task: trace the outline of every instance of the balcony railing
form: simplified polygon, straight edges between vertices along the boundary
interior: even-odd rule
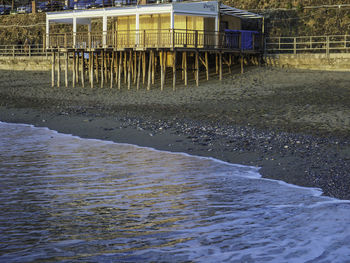
[[[75,34],[71,33],[55,34],[48,34],[46,48],[76,48],[89,49],[98,48],[135,49],[158,48],[185,48],[220,49],[241,50],[241,37],[239,33],[233,34],[228,34],[224,32],[212,32],[193,30],[183,30],[176,29],[172,30],[149,30],[127,31],[90,32],[80,32]],[[261,51],[263,42],[260,34],[254,34],[252,41],[252,51]]]

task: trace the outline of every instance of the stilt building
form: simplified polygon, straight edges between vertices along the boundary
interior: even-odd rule
[[[60,85],[61,66],[60,62],[64,56],[65,64],[65,85],[68,86],[68,75],[71,68],[73,86],[80,82],[83,87],[88,79],[91,87],[98,83],[102,86],[118,87],[125,86],[129,89],[134,85],[138,89],[142,85],[148,89],[157,82],[163,90],[167,79],[172,79],[171,85],[175,89],[176,83],[180,81],[187,85],[189,79],[199,85],[199,73],[203,71],[204,78],[209,79],[210,73],[216,72],[221,81],[224,64],[230,70],[233,63],[240,63],[242,71],[245,58],[249,58],[258,61],[263,49],[263,40],[264,26],[263,17],[257,14],[227,6],[217,1],[188,1],[157,4],[147,4],[131,6],[118,6],[103,8],[46,13],[46,49],[52,53],[52,83],[54,87],[57,78],[57,86]],[[244,30],[249,22],[250,30]],[[177,73],[181,73],[181,77],[177,77]]]

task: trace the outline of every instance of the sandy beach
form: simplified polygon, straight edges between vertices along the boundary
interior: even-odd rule
[[[111,89],[108,83],[101,89],[97,83],[94,89],[87,87],[65,88],[62,82],[60,88],[52,88],[50,71],[0,71],[0,121],[32,124],[83,137],[130,143],[168,151],[181,152],[202,156],[209,156],[230,162],[261,167],[260,172],[264,177],[281,180],[298,185],[322,188],[326,195],[350,200],[350,74],[346,72],[313,71],[264,67],[249,67],[242,76],[236,69],[230,74],[226,73],[222,82],[213,74],[207,82],[203,74],[198,88],[192,79],[186,88],[179,79],[176,92],[172,90],[170,78],[164,91],[156,85],[148,92],[144,85],[137,91],[135,85],[128,91],[125,85],[119,91],[116,86]]]

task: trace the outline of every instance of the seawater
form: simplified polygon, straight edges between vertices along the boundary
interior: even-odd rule
[[[321,196],[320,190],[297,187],[277,181],[261,179],[257,168],[230,164],[208,158],[202,158],[179,153],[162,152],[147,148],[96,140],[83,139],[42,128],[24,125],[0,123],[0,262],[224,262],[350,262],[350,205],[348,201],[342,201]]]

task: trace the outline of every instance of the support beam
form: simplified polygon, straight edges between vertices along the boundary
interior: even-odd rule
[[[103,46],[105,49],[107,46],[107,16],[105,13],[103,16],[103,36],[102,40]]]
[[[242,54],[240,57],[241,70],[241,74],[245,73],[244,72],[244,57]]]
[[[68,88],[68,52],[66,52],[64,53],[65,61],[65,87]]]

